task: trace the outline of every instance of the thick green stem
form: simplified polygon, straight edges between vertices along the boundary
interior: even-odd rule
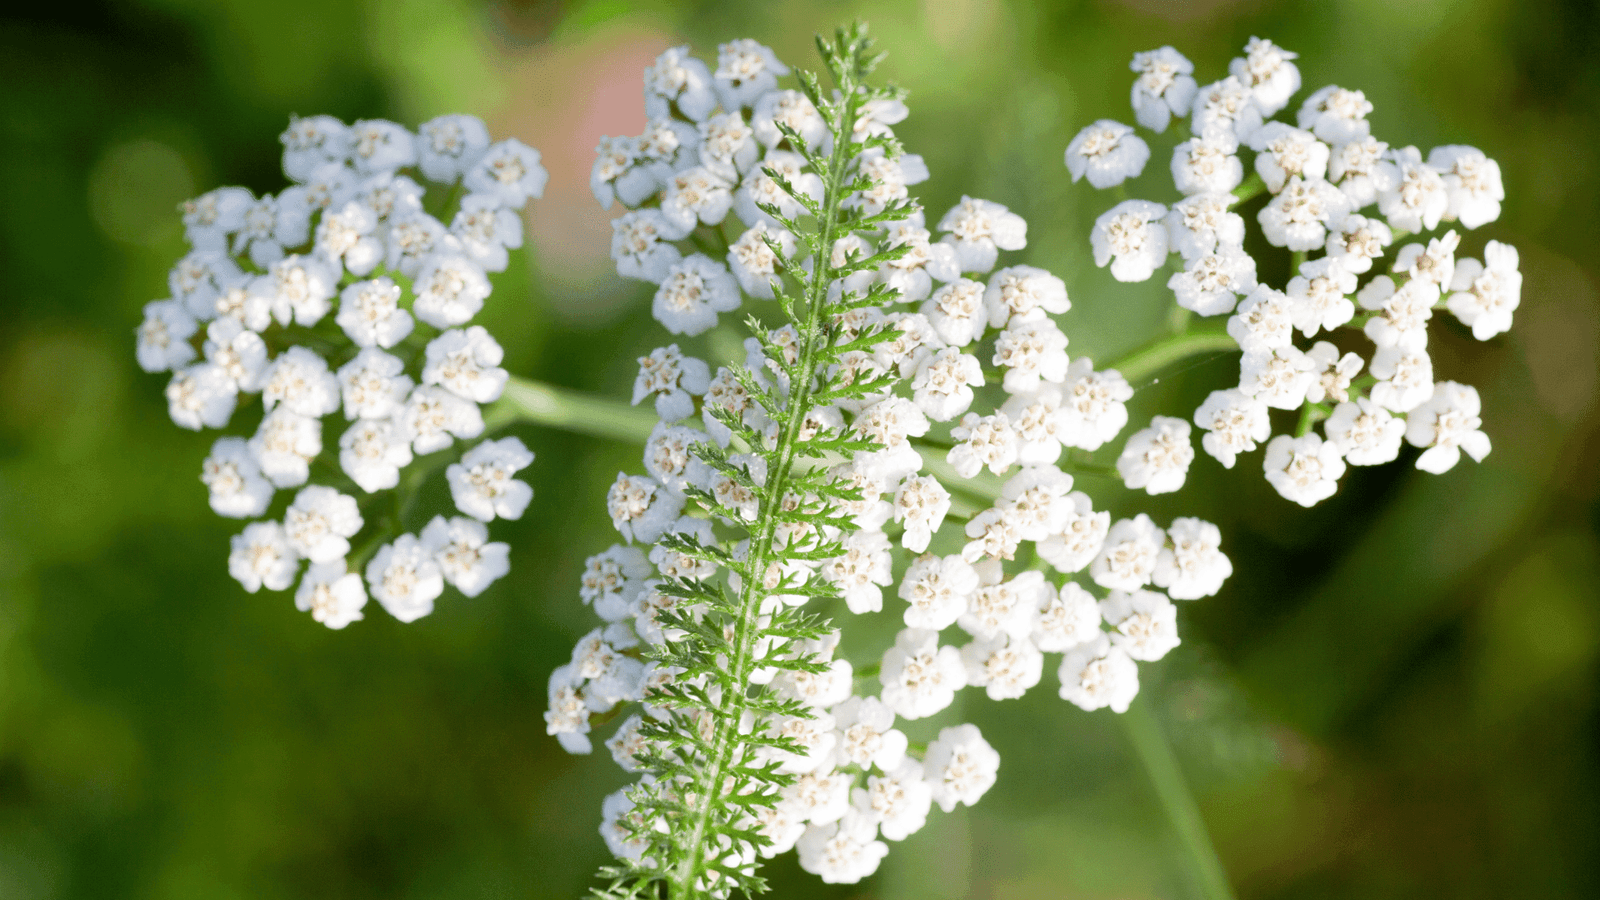
[[[638,444],[647,439],[658,420],[651,408],[630,406],[612,398],[587,394],[518,377],[511,376],[502,396],[485,414],[486,429],[495,430],[516,420],[586,435]]]
[[[1189,357],[1203,354],[1235,351],[1239,349],[1236,341],[1224,331],[1187,331],[1186,332],[1158,340],[1117,360],[1106,367],[1117,371],[1131,384],[1137,387],[1164,369]]]
[[[1237,205],[1245,202],[1265,192],[1267,186],[1259,173],[1253,173],[1231,192],[1234,198],[1232,205]]]
[[[1135,754],[1139,758],[1171,826],[1182,844],[1190,873],[1201,893],[1208,900],[1234,900],[1234,894],[1224,869],[1214,849],[1197,805],[1172,749],[1150,709],[1148,699],[1143,694],[1119,717]]]

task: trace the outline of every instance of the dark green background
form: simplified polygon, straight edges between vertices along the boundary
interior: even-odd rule
[[[1307,512],[1274,496],[1251,454],[1230,474],[1202,456],[1181,496],[1144,503],[1160,520],[1187,511],[1219,522],[1238,572],[1220,596],[1182,607],[1183,647],[1144,675],[1242,897],[1600,897],[1595,689],[1600,623],[1596,490],[1600,314],[1594,281],[1600,30],[1593,4],[1356,0],[1311,3],[1211,2],[639,4],[159,0],[143,3],[37,5],[0,25],[0,899],[567,898],[581,892],[605,852],[595,831],[600,798],[622,782],[610,759],[566,757],[543,732],[545,678],[589,624],[575,594],[581,559],[612,541],[600,498],[617,468],[639,469],[636,448],[519,427],[538,457],[530,515],[495,532],[514,546],[512,575],[475,601],[452,594],[433,616],[404,627],[377,610],[342,634],[318,627],[283,594],[247,596],[225,574],[230,523],[210,514],[196,473],[212,437],[179,431],[167,421],[160,379],[135,368],[132,330],[183,248],[175,203],[220,183],[280,190],[277,137],[291,113],[418,120],[465,110],[544,149],[554,175],[550,196],[531,207],[533,246],[499,281],[486,318],[515,373],[621,396],[638,356],[657,342],[645,292],[610,271],[605,218],[585,195],[588,154],[598,134],[637,131],[639,69],[668,44],[759,37],[789,62],[810,66],[810,34],[858,14],[872,21],[913,109],[899,133],[935,172],[922,195],[936,214],[966,192],[1008,204],[1031,221],[1026,259],[1066,277],[1075,305],[1065,322],[1075,352],[1109,358],[1151,335],[1169,302],[1160,285],[1118,286],[1088,261],[1087,226],[1113,199],[1068,182],[1061,151],[1078,128],[1103,115],[1129,121],[1130,54],[1172,42],[1213,80],[1254,33],[1298,51],[1308,90],[1335,82],[1368,92],[1376,135],[1394,144],[1473,143],[1501,161],[1509,197],[1502,220],[1468,237],[1465,250],[1493,237],[1519,246],[1527,279],[1514,333],[1481,345],[1447,322],[1434,326],[1438,374],[1478,385],[1495,453],[1436,478],[1399,466],[1352,472],[1337,498]],[[1028,699],[997,705],[972,695],[964,708],[1004,756],[999,783],[975,810],[935,817],[863,886],[829,890],[785,861],[770,868],[783,897],[1193,897],[1178,847],[1114,720],[1058,701],[1050,677]],[[1135,417],[1187,408],[1232,376],[1226,362],[1199,366],[1141,395]],[[1164,200],[1166,141],[1132,193]],[[1280,284],[1288,262],[1263,262],[1263,276]]]

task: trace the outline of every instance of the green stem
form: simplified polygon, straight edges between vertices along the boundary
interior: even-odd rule
[[[497,429],[516,421],[525,422],[580,434],[632,443],[641,443],[647,439],[658,420],[652,408],[630,406],[617,400],[583,393],[511,375],[500,400],[490,407],[485,414],[486,430]]]
[[[1220,860],[1215,851],[1196,802],[1188,786],[1172,749],[1150,709],[1148,700],[1142,693],[1124,714],[1119,716],[1135,754],[1143,766],[1169,822],[1183,846],[1190,873],[1205,900],[1234,900],[1234,894]]]
[[[1117,370],[1130,384],[1137,385],[1164,369],[1191,356],[1209,353],[1238,351],[1238,343],[1224,331],[1190,331],[1158,340],[1127,355],[1105,368]]]
[[[1266,185],[1259,173],[1253,173],[1231,192],[1235,199],[1231,205],[1238,205],[1244,203],[1266,191]]]

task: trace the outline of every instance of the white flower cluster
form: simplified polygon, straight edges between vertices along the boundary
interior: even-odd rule
[[[521,516],[532,490],[511,477],[533,457],[515,437],[480,443],[447,469],[450,489],[463,518],[436,518],[417,535],[393,533],[401,526],[370,522],[361,512],[378,493],[399,488],[403,469],[419,477],[431,469],[415,459],[484,434],[480,405],[498,398],[507,379],[500,346],[483,327],[469,324],[491,292],[488,274],[506,268],[509,250],[522,246],[521,207],[542,193],[546,177],[538,152],[513,139],[491,144],[484,123],[469,115],[444,115],[414,132],[384,120],[343,123],[327,115],[293,119],[282,137],[284,171],[294,183],[278,194],[256,197],[243,187],[222,187],[182,205],[190,251],[169,274],[170,298],[148,303],[137,336],[137,359],[146,372],[173,372],[166,391],[171,418],[184,429],[226,428],[239,409],[259,397],[261,414],[253,435],[217,438],[201,470],[217,514],[248,520],[266,515],[279,489],[299,489],[280,518],[253,522],[233,539],[229,571],[247,590],[287,590],[299,577],[296,604],[332,629],[360,619],[369,594],[402,622],[426,615],[447,582],[470,597],[507,572],[507,545],[488,542],[487,521]],[[424,181],[466,192],[454,209],[426,208]],[[363,577],[350,569],[375,548]],[[367,545],[352,556],[351,540],[361,537]]]
[[[1478,461],[1490,451],[1474,387],[1435,379],[1426,330],[1435,311],[1446,308],[1480,341],[1508,330],[1522,290],[1517,251],[1489,240],[1482,260],[1456,258],[1461,236],[1455,231],[1398,246],[1385,274],[1376,274],[1393,244],[1451,222],[1471,230],[1497,219],[1504,193],[1498,164],[1470,146],[1436,146],[1425,158],[1416,147],[1393,147],[1370,134],[1371,104],[1361,92],[1330,85],[1307,96],[1291,123],[1273,120],[1302,85],[1295,54],[1254,37],[1220,82],[1197,87],[1190,62],[1169,46],[1134,56],[1133,106],[1138,124],[1163,133],[1173,116],[1188,117],[1187,133],[1172,151],[1171,172],[1180,199],[1169,206],[1145,200],[1122,201],[1098,218],[1091,238],[1096,262],[1122,281],[1144,281],[1174,261],[1168,284],[1179,306],[1200,316],[1227,316],[1227,332],[1243,351],[1238,387],[1213,392],[1194,414],[1204,450],[1226,466],[1264,442],[1266,477],[1283,496],[1308,507],[1333,494],[1348,465],[1378,465],[1398,458],[1403,440],[1423,449],[1415,465],[1434,474],[1453,468],[1463,451]],[[1112,187],[1141,172],[1151,150],[1128,126],[1105,120],[1085,128],[1068,147],[1065,160],[1074,180],[1084,177],[1096,188]],[[1128,485],[1155,493],[1178,488],[1191,457],[1187,422],[1160,417],[1130,440],[1117,465]],[[1269,197],[1255,217],[1268,244],[1294,252],[1295,272],[1282,290],[1259,282],[1256,261],[1244,249],[1246,222],[1234,208],[1265,192]],[[1301,410],[1298,428],[1275,436],[1269,410]],[[1346,348],[1355,330],[1370,340],[1369,358]],[[1247,153],[1255,174],[1245,179]]]
[[[826,559],[779,558],[767,579],[763,613],[808,602],[803,587],[817,576],[836,588],[852,614],[880,613],[886,588],[900,597],[905,628],[876,665],[876,686],[866,691],[851,662],[836,656],[840,633],[796,647],[768,637],[756,643],[760,660],[809,659],[826,666],[820,674],[767,671],[760,682],[809,709],[809,716],[748,721],[744,730],[789,739],[797,749],[766,754],[796,781],[752,825],[767,839],[762,857],[797,849],[801,866],[830,882],[855,882],[875,871],[888,846],[922,828],[933,802],[945,810],[974,802],[994,783],[1000,757],[971,724],[945,727],[920,755],[895,725],[945,711],[961,687],[983,688],[994,699],[1017,698],[1040,681],[1046,653],[1060,653],[1060,696],[1085,709],[1125,710],[1139,688],[1136,661],[1158,660],[1178,643],[1174,600],[1209,596],[1232,574],[1215,525],[1181,518],[1164,530],[1143,515],[1113,524],[1057,465],[1066,449],[1096,450],[1125,428],[1130,387],[1118,373],[1069,356],[1056,318],[1070,306],[1063,280],[1031,265],[997,268],[1000,251],[1025,247],[1027,223],[998,203],[966,197],[929,231],[921,213],[884,226],[872,241],[854,234],[833,246],[834,266],[900,247],[904,253],[832,284],[834,299],[889,288],[890,305],[852,309],[837,320],[840,341],[884,331],[893,338],[844,354],[839,366],[850,382],[880,385],[866,397],[814,409],[803,424],[801,439],[847,437],[877,448],[839,459],[832,472],[860,495],[843,503],[838,528],[779,524],[774,547],[802,549],[836,539],[844,555]],[[652,313],[673,335],[698,336],[751,300],[769,299],[786,265],[813,272],[814,259],[792,263],[797,241],[765,209],[794,219],[805,212],[776,179],[820,201],[824,182],[792,144],[825,153],[830,131],[805,94],[777,87],[788,68],[753,40],[722,44],[715,69],[678,48],[665,52],[645,74],[650,124],[641,137],[603,139],[590,183],[600,203],[629,207],[614,223],[613,253],[620,274],[657,284]],[[793,364],[798,334],[787,325],[746,342],[746,371],[709,365],[672,344],[642,356],[632,402],[653,401],[660,420],[644,448],[644,475],[619,474],[606,499],[610,518],[625,541],[588,560],[580,597],[603,621],[551,677],[546,725],[568,751],[588,752],[592,719],[633,700],[644,703],[605,743],[623,769],[642,772],[648,721],[666,714],[651,703],[651,689],[677,675],[644,660],[649,645],[672,645],[680,600],[663,588],[665,578],[707,582],[723,572],[671,549],[674,534],[745,557],[767,464],[731,439],[729,420],[775,442],[773,411],[752,398],[748,378],[788,394],[779,360]],[[907,187],[929,177],[920,157],[864,151],[859,168],[867,186],[844,202],[870,212],[908,198]],[[639,820],[633,786],[607,798],[601,832],[618,858],[638,859],[649,844],[639,836],[663,825]],[[1180,433],[1152,436],[1142,463],[1153,490],[1165,490],[1192,458],[1184,422]],[[983,470],[1009,477],[992,507],[976,511],[951,493]],[[854,138],[884,135],[908,113],[900,102],[868,103]],[[739,480],[702,461],[696,447],[723,447],[749,477]],[[697,516],[694,497],[712,497],[729,516]],[[640,784],[650,791],[677,791],[648,774]],[[941,643],[952,626],[968,637],[963,645]],[[755,863],[729,850],[730,867]]]

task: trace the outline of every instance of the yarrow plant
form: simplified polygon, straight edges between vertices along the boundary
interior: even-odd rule
[[[1199,87],[1190,62],[1170,47],[1135,55],[1132,101],[1139,126],[1179,136],[1171,161],[1178,202],[1124,201],[1099,218],[1091,238],[1095,259],[1121,281],[1144,281],[1167,268],[1184,327],[1107,366],[1068,352],[1066,283],[1049,271],[1004,257],[1027,247],[1027,223],[1001,203],[967,196],[932,224],[912,192],[931,172],[893,133],[909,113],[902,91],[872,81],[879,57],[860,24],[817,42],[829,85],[750,39],[721,44],[713,64],[674,47],[644,71],[644,133],[601,139],[589,184],[602,207],[620,207],[610,245],[619,276],[651,285],[650,312],[670,337],[640,353],[630,406],[521,380],[501,369],[502,349],[473,319],[522,238],[519,210],[545,186],[537,152],[513,140],[492,144],[477,118],[445,115],[412,132],[390,122],[295,118],[283,138],[290,187],[273,198],[225,187],[184,205],[192,251],[172,271],[172,297],[148,305],[137,351],[144,369],[174,374],[166,392],[175,423],[221,430],[259,396],[255,431],[217,439],[201,473],[219,515],[255,520],[235,540],[228,568],[247,590],[298,588],[297,604],[334,629],[358,618],[369,594],[403,622],[428,614],[446,582],[472,597],[508,571],[508,546],[489,542],[486,522],[522,515],[533,492],[514,477],[533,457],[515,437],[469,443],[514,420],[644,443],[639,471],[618,473],[604,504],[619,541],[588,559],[577,595],[597,619],[549,680],[546,731],[571,753],[591,753],[597,739],[632,781],[600,803],[600,833],[616,858],[597,896],[695,898],[761,892],[760,861],[794,851],[802,868],[832,883],[857,883],[940,810],[976,803],[999,778],[999,752],[952,708],[964,688],[1000,701],[1021,697],[1055,667],[1059,697],[1084,710],[1120,713],[1160,792],[1182,778],[1139,704],[1140,668],[1178,647],[1178,605],[1216,594],[1233,572],[1217,526],[1197,518],[1113,517],[1084,487],[1178,492],[1195,457],[1190,419],[1159,415],[1126,438],[1129,399],[1159,369],[1195,354],[1243,350],[1239,386],[1213,393],[1193,416],[1204,450],[1226,466],[1264,443],[1266,476],[1284,496],[1308,506],[1332,494],[1346,466],[1393,461],[1405,440],[1425,449],[1416,464],[1436,473],[1488,451],[1473,388],[1433,379],[1426,328],[1435,309],[1448,309],[1481,340],[1507,330],[1521,290],[1515,250],[1491,240],[1481,261],[1455,259],[1456,231],[1399,247],[1383,274],[1372,274],[1402,238],[1452,222],[1470,230],[1495,219],[1503,196],[1495,163],[1468,147],[1393,150],[1369,137],[1362,94],[1330,86],[1306,99],[1293,126],[1273,120],[1301,85],[1293,54],[1255,39],[1221,82]],[[1144,170],[1152,150],[1131,126],[1101,120],[1080,132],[1065,152],[1071,178],[1114,189]],[[1240,209],[1252,210],[1266,242],[1293,254],[1293,276],[1280,291],[1259,282]],[[418,487],[444,466],[456,511],[406,533]],[[888,647],[866,644],[855,618],[888,616],[896,633]],[[1229,895],[1214,859],[1198,864],[1211,896]],[[1273,436],[1272,409],[1300,412],[1294,431]],[[1369,361],[1344,347],[1357,329],[1377,348]],[[1187,327],[1191,316],[1228,317],[1225,328]]]
[[[588,752],[602,723],[617,722],[604,746],[638,781],[605,799],[602,832],[618,859],[605,896],[718,896],[760,890],[757,861],[794,850],[802,867],[829,882],[854,882],[876,871],[889,846],[921,829],[932,809],[975,803],[996,780],[1000,757],[975,726],[939,720],[963,687],[999,700],[1019,697],[1041,682],[1047,654],[1058,654],[1059,695],[1083,709],[1127,710],[1138,689],[1138,662],[1160,659],[1178,643],[1176,601],[1213,595],[1232,571],[1216,526],[1188,517],[1161,526],[1144,514],[1113,522],[1075,482],[1073,469],[1104,477],[1107,469],[1073,463],[1123,430],[1132,389],[1119,372],[1070,357],[1057,317],[1071,306],[1062,280],[1039,267],[1001,264],[1001,254],[1026,246],[1026,222],[999,203],[967,196],[930,228],[909,189],[930,177],[921,158],[903,150],[892,129],[909,114],[899,91],[868,82],[878,58],[860,27],[818,43],[833,89],[781,63],[768,48],[747,39],[721,45],[714,67],[679,47],[664,53],[644,75],[649,122],[641,136],[602,139],[590,183],[602,205],[622,204],[611,247],[620,275],[656,285],[652,314],[678,340],[641,356],[632,402],[650,402],[659,418],[645,445],[641,474],[619,473],[606,503],[622,542],[589,559],[579,595],[600,620],[550,679],[548,729],[571,752]],[[837,616],[895,615],[905,625],[890,647],[858,651]],[[684,348],[695,336],[732,325],[743,312],[745,358],[707,362]],[[1170,434],[1150,439],[1152,461],[1182,454]]]
[[[447,584],[471,598],[508,571],[508,545],[489,541],[487,522],[521,517],[533,492],[513,476],[534,458],[519,439],[482,440],[461,455],[454,448],[487,432],[480,406],[498,399],[507,381],[500,346],[483,327],[470,324],[491,293],[488,274],[506,269],[509,251],[522,246],[521,208],[542,193],[547,177],[537,151],[513,139],[491,144],[485,124],[472,116],[450,115],[428,121],[416,133],[382,119],[345,124],[327,115],[293,119],[283,136],[283,167],[293,184],[275,196],[224,186],[181,206],[191,252],[176,263],[169,278],[170,297],[147,304],[137,335],[137,360],[147,372],[173,372],[166,393],[172,420],[187,430],[224,429],[246,418],[244,433],[218,437],[200,468],[213,510],[225,517],[255,520],[233,539],[227,568],[247,591],[295,589],[296,605],[336,630],[362,618],[369,595],[405,623],[428,614]],[[416,533],[405,533],[406,512],[425,478],[442,467],[460,517],[436,516]]]
[[[1227,317],[1225,331],[1199,326],[1150,350],[1166,357],[1229,347],[1242,352],[1237,385],[1213,392],[1192,415],[1205,451],[1227,468],[1263,443],[1265,477],[1284,498],[1309,507],[1331,496],[1348,467],[1396,461],[1405,442],[1422,449],[1414,465],[1433,474],[1446,472],[1465,454],[1479,461],[1491,450],[1474,387],[1436,377],[1427,339],[1434,312],[1447,311],[1479,341],[1509,330],[1522,288],[1516,248],[1490,239],[1480,259],[1457,259],[1462,233],[1498,219],[1504,195],[1499,166],[1472,146],[1396,147],[1372,137],[1368,120],[1373,107],[1361,91],[1329,85],[1306,96],[1291,122],[1276,120],[1302,85],[1295,54],[1255,37],[1222,80],[1198,87],[1189,61],[1170,46],[1134,55],[1132,100],[1137,123],[1160,134],[1176,121],[1171,167],[1177,201],[1124,200],[1098,217],[1091,239],[1096,261],[1120,281],[1143,281],[1171,269],[1167,284],[1186,316]],[[1104,119],[1083,129],[1065,151],[1069,173],[1099,189],[1117,187],[1141,172],[1152,151],[1132,127]],[[1117,464],[1128,486],[1155,493],[1180,487],[1191,457],[1188,422],[1159,416],[1129,439]],[[1257,260],[1245,250],[1249,218],[1267,244],[1290,254],[1290,279],[1276,287],[1257,280]],[[1271,411],[1298,412],[1296,423],[1280,432]]]

